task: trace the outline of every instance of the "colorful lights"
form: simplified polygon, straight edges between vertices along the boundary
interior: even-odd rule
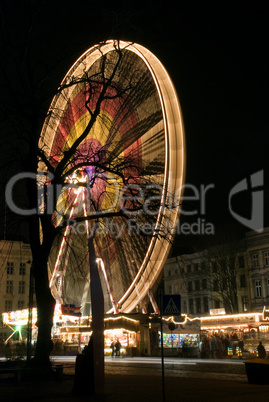
[[[152,181],[161,185],[161,199],[164,205],[172,193],[180,198],[185,176],[185,140],[181,109],[172,81],[161,62],[147,49],[140,45],[123,41],[109,40],[86,51],[72,66],[62,83],[64,88],[54,98],[51,105],[51,110],[57,110],[57,114],[49,113],[41,134],[39,145],[41,149],[45,149],[56,167],[64,159],[64,155],[74,144],[78,144],[75,158],[67,161],[64,172],[66,176],[66,189],[61,200],[64,205],[68,204],[68,192],[74,184],[73,193],[81,197],[79,186],[90,182],[91,200],[95,201],[96,211],[119,212],[119,193],[122,187],[121,179],[114,179],[111,172],[103,170],[107,158],[112,155],[120,155],[123,161],[122,170],[129,172],[124,166],[125,155],[135,156],[138,166],[150,167],[148,174]],[[151,289],[160,275],[163,265],[171,246],[170,242],[156,236],[150,237],[146,248],[144,239],[138,234],[131,239],[127,228],[120,237],[111,233],[104,224],[102,233],[94,236],[96,253],[103,261],[102,269],[109,293],[109,302],[105,312],[118,312],[118,304],[122,311],[128,313],[134,310],[139,304],[146,311],[142,303],[145,298],[149,298],[156,313],[158,308],[151,293]],[[102,103],[100,113],[90,129],[91,117],[88,108],[93,111],[97,100],[98,89],[89,96],[88,85],[90,74],[98,74],[103,55],[108,55],[109,63],[106,74],[113,68],[113,61],[122,49],[122,73],[113,75],[114,82]],[[62,290],[62,281],[69,276],[66,270],[69,256],[60,244],[56,263],[52,265],[50,287],[57,301],[61,302]],[[166,226],[172,239],[180,208],[177,206],[171,211],[159,207],[153,227],[155,233],[160,226]],[[139,78],[139,86],[133,85],[134,90],[132,94],[116,96],[114,88],[120,88],[133,80],[135,76]],[[85,306],[90,280],[86,274],[81,306]],[[66,256],[60,286],[57,290],[56,276],[60,271],[60,262]],[[62,214],[56,213],[56,220],[71,219],[76,215],[67,215],[69,204]],[[47,168],[40,159],[39,170],[46,172]],[[127,262],[129,256],[136,261],[135,268]],[[117,216],[112,223],[121,224],[122,220]],[[146,93],[138,89],[144,87],[151,88]],[[155,172],[150,166],[158,164],[158,168]],[[86,235],[90,233],[86,219]],[[102,227],[103,221],[99,216],[98,222]],[[81,81],[88,74],[87,83]],[[114,191],[110,183],[115,180]],[[137,241],[136,246],[132,248],[133,240]],[[129,247],[124,247],[124,243],[130,243]],[[103,174],[103,185],[100,178]],[[68,230],[64,235],[64,239],[68,234]],[[85,134],[82,141],[78,140]],[[71,173],[68,177],[68,168]]]

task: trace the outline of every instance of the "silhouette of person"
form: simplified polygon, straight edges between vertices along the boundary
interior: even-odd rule
[[[115,343],[113,340],[110,346],[110,347],[112,351],[112,357],[114,357],[115,353]]]
[[[120,343],[118,339],[115,345],[116,356],[120,356],[121,343]]]
[[[264,359],[266,356],[266,352],[264,346],[263,346],[261,341],[260,340],[258,347],[257,346],[258,354],[258,358]]]

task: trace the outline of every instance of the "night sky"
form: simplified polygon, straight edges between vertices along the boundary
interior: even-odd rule
[[[70,1],[21,1],[2,1],[0,7],[1,16],[0,107],[1,152],[0,156],[2,190],[7,176],[21,169],[27,169],[29,154],[27,143],[27,130],[29,126],[29,108],[36,107],[39,118],[37,124],[42,124],[42,118],[58,85],[71,65],[85,50],[102,40],[116,38],[137,42],[149,48],[161,60],[171,77],[177,90],[183,114],[186,135],[187,159],[186,182],[197,187],[211,184],[215,187],[207,193],[206,213],[201,218],[212,223],[217,231],[228,225],[235,225],[242,231],[250,229],[238,224],[228,211],[228,194],[235,184],[259,170],[264,170],[265,194],[265,211],[268,204],[268,167],[267,80],[268,64],[267,60],[268,12],[267,2],[255,2],[245,1],[212,5],[177,2],[180,6],[175,9],[175,1],[114,2]],[[244,192],[237,197],[233,206],[237,213],[247,217],[250,213],[251,202],[250,193]],[[184,216],[181,222],[194,222],[199,216],[190,219]],[[185,206],[192,209],[201,207],[197,202]],[[265,215],[265,226],[269,218]]]

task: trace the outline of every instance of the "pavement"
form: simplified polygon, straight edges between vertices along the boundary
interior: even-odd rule
[[[40,401],[75,402],[89,401],[96,402],[136,402],[140,401],[155,402],[206,402],[233,401],[252,402],[258,400],[262,402],[269,402],[269,385],[249,384],[243,365],[231,365],[231,369],[226,368],[225,372],[219,373],[213,370],[211,363],[202,365],[203,369],[194,370],[194,365],[186,366],[182,369],[176,366],[172,367],[165,366],[165,379],[163,392],[161,368],[156,366],[142,368],[142,366],[131,367],[120,363],[114,364],[105,363],[105,386],[103,395],[93,396],[88,395],[78,396],[71,394],[74,382],[74,365],[65,365],[62,382],[51,379],[38,379],[34,381],[28,380],[15,385],[13,378],[0,378],[0,402],[36,402]],[[87,391],[88,384],[84,384]]]

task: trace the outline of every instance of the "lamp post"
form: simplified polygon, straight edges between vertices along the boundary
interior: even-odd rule
[[[32,333],[32,325],[33,305],[33,263],[29,261],[29,263],[31,263],[30,267],[29,286],[29,290],[28,309],[28,314],[27,333],[27,362],[29,362],[31,358],[31,353]]]

